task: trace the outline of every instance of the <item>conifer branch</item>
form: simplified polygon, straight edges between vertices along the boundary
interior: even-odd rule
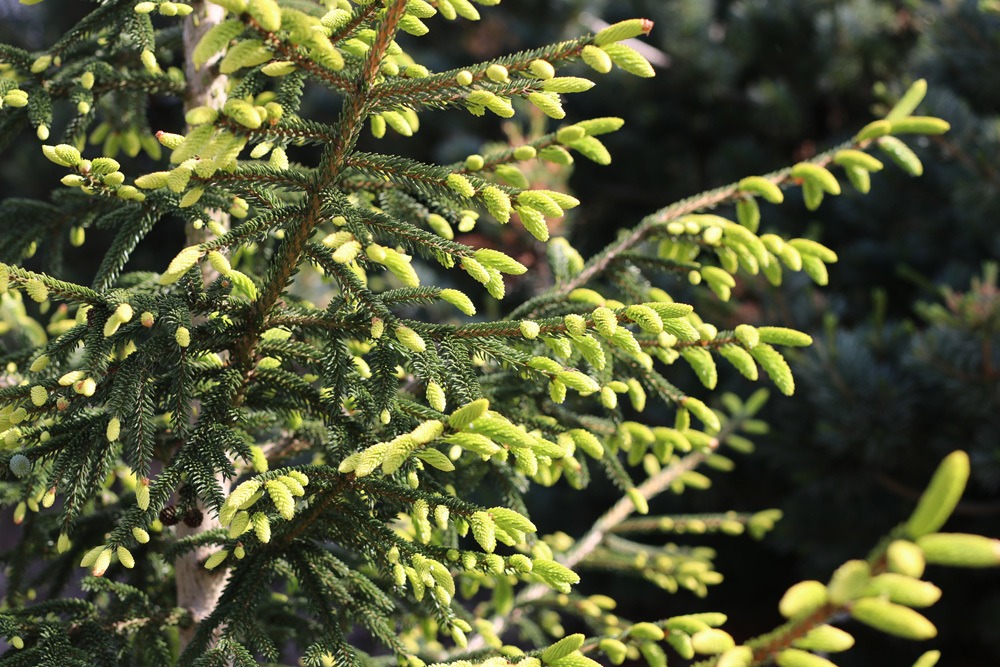
[[[264,184],[301,190],[310,186],[314,179],[313,175],[309,171],[289,170],[278,172],[262,169],[256,165],[242,165],[232,173],[219,173],[209,177],[203,178],[196,176],[192,177],[192,182],[200,182],[207,185],[230,184],[237,189],[242,188],[247,192],[255,184]]]
[[[348,95],[340,116],[340,129],[337,141],[325,150],[322,162],[324,169],[316,189],[311,191],[306,213],[300,225],[289,234],[279,250],[275,265],[277,269],[265,286],[260,298],[252,305],[250,315],[251,328],[236,346],[237,354],[243,367],[248,368],[249,362],[258,328],[285,288],[291,276],[297,268],[306,243],[315,227],[321,220],[322,203],[318,194],[339,177],[346,164],[347,157],[357,138],[368,107],[368,90],[378,70],[378,66],[395,34],[406,5],[405,0],[393,0],[381,22],[354,91]]]
[[[331,89],[342,92],[349,92],[352,88],[352,83],[347,77],[326,67],[300,52],[296,47],[290,46],[275,38],[273,34],[263,29],[256,22],[251,19],[251,26],[271,45],[279,59],[292,62],[298,67],[309,73],[314,79],[326,85]]]
[[[0,270],[9,276],[10,283],[15,286],[21,287],[30,293],[32,289],[37,291],[43,289],[47,297],[49,294],[67,302],[95,306],[103,306],[105,302],[104,298],[97,292],[88,288],[58,280],[47,275],[25,270],[16,266],[0,263]]]
[[[720,337],[710,340],[684,341],[677,341],[672,347],[675,349],[679,349],[695,347],[710,349],[715,349],[732,344],[742,345],[741,341],[734,337],[730,336],[728,337]],[[651,338],[639,338],[638,341],[642,347],[658,347],[662,345],[658,340]]]
[[[337,31],[330,35],[331,42],[335,44],[343,40],[356,31],[361,26],[370,21],[380,8],[377,3],[372,3],[368,5],[356,8],[354,15]]]
[[[472,74],[471,84],[484,84],[491,87],[496,85],[488,77],[487,72],[492,64],[505,67],[509,72],[522,73],[528,72],[532,62],[536,60],[544,60],[554,64],[565,64],[578,58],[584,47],[592,43],[593,36],[566,41],[543,48],[523,51],[468,67],[451,70],[416,79],[399,80],[379,86],[376,95],[380,100],[393,99],[422,99],[425,95],[434,99],[444,91],[454,88],[456,76],[464,70]]]
[[[527,142],[518,146],[513,146],[484,156],[483,167],[474,170],[468,167],[464,161],[450,165],[449,170],[454,173],[467,174],[493,172],[498,166],[520,161],[515,154],[521,146],[529,146],[536,149],[536,151],[553,146],[559,145],[557,138],[557,133],[553,132]]]
[[[636,509],[632,500],[627,496],[622,498],[594,523],[584,536],[574,542],[573,547],[558,559],[567,567],[571,568],[580,563],[594,552],[612,529],[628,518]],[[673,481],[685,472],[693,469],[705,461],[708,454],[704,452],[696,452],[686,456],[675,464],[665,468],[635,488],[647,502],[667,489]],[[508,626],[516,623],[523,612],[523,608],[539,600],[551,591],[546,585],[534,584],[523,589],[515,598],[515,610],[509,616],[490,619],[494,634],[501,635]],[[473,653],[485,646],[482,635],[478,635],[468,642],[462,653]]]
[[[257,128],[252,130],[229,119],[219,119],[218,124],[234,134],[262,139],[296,141],[301,141],[321,146],[334,143],[338,137],[338,129],[332,125],[290,116],[284,117],[277,123],[266,123]]]
[[[523,304],[511,314],[512,318],[530,316],[544,303],[561,299],[574,290],[582,287],[603,274],[620,256],[646,240],[651,235],[664,228],[671,222],[690,214],[711,210],[723,205],[733,203],[742,196],[740,183],[734,183],[701,193],[666,207],[646,217],[632,229],[589,260],[584,268],[572,278],[555,286],[545,293]],[[808,162],[821,166],[829,165],[839,151],[847,149],[863,150],[871,144],[870,139],[845,143],[818,155]],[[792,169],[788,167],[761,177],[779,187],[787,187],[795,184],[798,179],[792,178]]]
[[[804,638],[810,631],[822,626],[846,619],[851,617],[851,602],[836,603],[828,602],[802,616],[796,617],[770,632],[749,640],[744,644],[753,650],[752,666],[770,664],[783,651],[793,647],[795,642]],[[887,571],[887,565],[885,557],[885,548],[890,541],[886,538],[868,558],[867,562],[871,577],[875,577]],[[695,663],[691,667],[714,667],[719,664],[719,657],[714,657]]]
[[[587,533],[575,542],[573,546],[561,559],[564,565],[571,568],[582,561],[594,551],[607,534],[637,510],[631,498],[623,497],[590,528]],[[636,487],[643,498],[649,501],[668,489],[672,482],[685,472],[694,469],[704,462],[709,452],[696,452],[686,456],[676,463],[665,468]]]
[[[451,86],[435,85],[433,80],[427,78],[411,79],[415,83],[407,89],[392,93],[382,90],[382,85],[375,88],[377,95],[373,103],[373,110],[378,111],[390,110],[399,107],[442,109],[462,105],[472,90],[486,90],[496,95],[506,97],[524,97],[540,88],[540,84],[530,79],[517,79],[504,84],[480,82],[479,87],[474,89],[458,86],[452,81]]]
[[[377,27],[375,37],[365,58],[357,85],[357,90],[366,92],[374,81],[384,57],[399,28],[399,24],[406,10],[406,0],[389,0],[385,6],[385,12]]]
[[[710,514],[655,516],[634,517],[626,520],[611,528],[608,532],[617,534],[626,533],[667,532],[674,530],[682,531],[686,525],[696,521],[702,523],[710,529],[719,528],[724,522],[733,521],[745,524],[751,519],[752,515],[744,513],[728,513],[722,514]]]

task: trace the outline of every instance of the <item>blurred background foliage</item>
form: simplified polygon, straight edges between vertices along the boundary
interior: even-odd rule
[[[590,579],[593,592],[613,586],[623,617],[638,619],[702,609],[725,610],[737,638],[769,630],[781,621],[775,607],[785,587],[803,578],[825,578],[840,561],[858,556],[909,510],[937,461],[954,448],[965,448],[973,458],[973,482],[951,529],[997,536],[1000,531],[1000,302],[995,262],[1000,256],[1000,19],[996,3],[954,0],[507,0],[477,24],[434,25],[448,45],[414,56],[433,70],[454,67],[599,28],[595,21],[644,16],[657,21],[648,43],[659,51],[656,79],[608,75],[591,94],[574,96],[568,120],[613,115],[626,118],[626,129],[606,139],[616,161],[610,169],[578,162],[569,179],[541,168],[527,175],[537,185],[571,189],[585,203],[561,230],[586,257],[655,209],[691,194],[794,162],[848,138],[920,76],[928,79],[931,89],[922,111],[950,120],[953,131],[918,145],[927,173],[915,180],[890,167],[874,178],[874,197],[833,197],[813,214],[797,203],[764,210],[764,227],[816,238],[840,253],[827,288],[817,290],[794,275],[778,288],[756,279],[738,284],[733,304],[704,304],[721,329],[733,320],[790,325],[813,333],[817,344],[795,359],[798,392],[792,399],[772,399],[765,417],[772,430],[757,437],[758,453],[739,457],[737,474],[715,477],[712,492],[659,501],[654,513],[782,508],[786,518],[764,543],[698,537],[698,543],[719,547],[718,567],[728,578],[703,601],[626,580]],[[947,592],[931,615],[945,634],[934,642],[948,666],[1000,664],[1000,577],[990,572],[930,573]],[[394,138],[392,150],[441,162],[458,161],[489,143],[541,131],[541,119],[518,126],[453,114],[424,114],[422,131],[410,139]],[[35,48],[48,44],[86,8],[57,0],[29,8],[0,0],[0,40]],[[36,139],[26,136],[20,145],[6,147],[0,166],[0,195],[45,197],[59,177],[38,155]],[[579,533],[616,494],[597,488],[590,507],[569,505],[579,499],[549,488],[535,515],[541,525]],[[869,635],[859,628],[859,647],[843,658],[841,665],[905,665],[924,648]],[[511,226],[472,242],[502,246],[535,268],[533,281],[517,286],[508,309],[546,279],[543,262],[527,237]],[[133,263],[157,271],[183,241],[180,223],[160,226]],[[65,251],[68,276],[83,280],[100,259],[100,230],[94,243]],[[177,131],[178,108],[151,108],[151,128]],[[137,155],[131,173],[154,168],[148,157]],[[317,111],[336,102],[318,94],[308,102]],[[683,284],[664,285],[681,301],[686,297]],[[733,391],[749,394],[746,384],[729,377]]]

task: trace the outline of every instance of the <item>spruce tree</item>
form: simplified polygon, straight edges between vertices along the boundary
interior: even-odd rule
[[[575,667],[640,658],[657,667],[678,656],[705,665],[830,665],[824,655],[851,647],[852,635],[829,624],[850,617],[893,636],[929,640],[937,630],[917,609],[936,603],[941,590],[921,578],[926,564],[989,568],[1000,564],[1000,543],[987,537],[939,532],[959,500],[970,470],[962,451],[947,456],[912,514],[863,560],[847,561],[827,583],[802,581],[780,598],[787,623],[764,637],[734,639],[721,612],[626,620],[611,614],[613,598],[575,592],[583,568],[633,573],[667,592],[705,593],[722,579],[709,548],[652,544],[666,533],[765,534],[779,517],[773,512],[645,517],[658,494],[709,487],[704,469],[731,470],[725,448],[748,452],[766,391],[713,398],[720,358],[752,382],[765,376],[785,395],[795,387],[781,350],[812,342],[795,329],[744,324],[722,331],[669,295],[678,279],[729,302],[737,275],[760,274],[777,285],[785,272],[803,272],[821,286],[837,254],[814,240],[761,232],[761,211],[799,192],[810,209],[841,193],[841,176],[865,194],[884,157],[915,176],[923,166],[899,135],[941,135],[948,123],[915,113],[926,89],[920,80],[849,142],[784,169],[703,192],[651,213],[588,260],[548,227],[581,202],[562,191],[531,188],[521,169],[540,162],[565,166],[580,157],[607,165],[612,158],[599,137],[623,126],[613,116],[568,122],[528,140],[443,165],[358,148],[363,131],[380,139],[416,133],[422,115],[447,112],[507,118],[534,108],[556,121],[565,119],[564,96],[592,88],[586,73],[655,74],[631,42],[653,29],[648,19],[624,20],[593,34],[452,71],[432,72],[404,50],[415,37],[447,44],[447,20],[480,18],[470,0],[136,2],[107,0],[42,53],[0,44],[0,147],[32,127],[44,157],[66,171],[48,201],[9,198],[0,205],[0,290],[5,321],[0,419],[6,469],[0,488],[20,530],[16,547],[3,555],[9,583],[0,629],[11,645],[0,661],[13,665],[196,665],[432,663]],[[531,518],[532,486],[587,487],[592,474],[606,475],[622,496],[584,535],[539,535]],[[499,249],[469,245],[474,228],[514,224],[545,246],[552,283],[497,317],[476,316],[506,296],[505,276],[523,276],[528,268]],[[156,225],[184,223],[188,241],[158,273],[125,270],[135,250]],[[92,227],[114,234],[88,286],[62,280],[64,242],[80,247]],[[146,109],[152,95],[182,99],[187,127],[181,134],[150,127]],[[310,113],[302,98],[311,87],[331,92],[339,105]],[[163,169],[131,174],[118,158],[144,151]],[[296,296],[295,281],[310,277],[328,290],[323,304]],[[702,387],[680,387],[678,366],[690,367]],[[427,285],[427,274],[457,287]],[[444,303],[466,316],[441,315]]]

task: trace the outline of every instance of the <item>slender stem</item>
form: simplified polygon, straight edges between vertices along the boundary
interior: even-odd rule
[[[647,217],[629,233],[614,243],[605,251],[592,260],[577,276],[555,288],[553,296],[563,296],[584,285],[597,276],[603,273],[618,256],[642,242],[654,230],[670,220],[702,210],[710,210],[732,199],[737,191],[737,186],[732,185],[691,199]]]
[[[608,533],[625,520],[635,511],[635,506],[628,497],[622,497],[606,514],[601,517],[583,537],[579,539],[560,561],[570,569],[583,560],[593,552]],[[709,455],[705,452],[696,452],[685,457],[651,477],[637,487],[640,494],[648,501],[664,491],[681,475],[698,467]]]
[[[735,521],[745,525],[749,521],[752,515],[744,513],[742,514],[695,514],[660,516],[647,516],[626,520],[609,531],[617,534],[630,533],[663,532],[671,532],[675,527],[681,528],[693,521],[700,521],[712,528],[719,527],[724,521]]]

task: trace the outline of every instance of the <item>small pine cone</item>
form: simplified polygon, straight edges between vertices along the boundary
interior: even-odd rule
[[[203,515],[202,511],[194,507],[192,507],[185,512],[183,518],[184,523],[191,528],[195,528],[201,525],[203,520]]]
[[[172,505],[168,505],[161,510],[159,514],[160,521],[166,526],[172,526],[178,523],[179,519],[176,507]]]

